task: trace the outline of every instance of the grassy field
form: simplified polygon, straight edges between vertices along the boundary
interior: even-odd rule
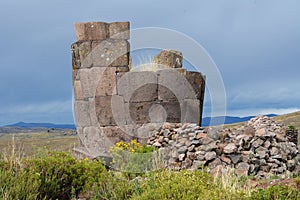
[[[14,142],[17,148],[23,152],[27,155],[32,155],[36,151],[43,148],[47,147],[51,150],[64,151],[69,151],[77,145],[77,135],[66,135],[62,133],[57,132],[53,133],[43,132],[37,133],[29,133],[7,134],[0,134],[0,151],[7,151],[12,144],[13,138],[14,136]],[[274,120],[280,123],[287,125],[292,125],[300,131],[300,111],[298,112],[273,117]],[[238,123],[223,126],[226,128],[237,128],[245,124],[246,122]]]
[[[167,170],[161,170],[140,174],[111,170],[107,171],[105,167],[96,160],[90,161],[87,159],[76,159],[69,153],[77,144],[77,136],[58,133],[39,132],[37,133],[0,134],[0,199],[10,200],[17,199],[82,199],[82,197],[92,197],[89,199],[133,199],[137,200],[160,199],[251,199],[272,199],[276,200],[295,199],[300,199],[300,177],[292,177],[283,181],[275,177],[275,180],[257,180],[252,177],[238,177],[234,173],[218,177],[214,177],[207,173],[206,169],[192,170],[183,170],[179,172],[175,172]],[[292,125],[299,129],[300,112],[274,117],[275,120],[286,125]],[[239,127],[245,123],[237,123],[226,127]],[[21,157],[17,154],[25,154],[27,158]],[[38,154],[40,150],[43,153],[38,156],[32,156]],[[63,151],[61,152],[53,152],[52,150]]]
[[[0,134],[0,151],[3,152],[8,151],[10,150],[12,145],[14,144],[18,151],[24,153],[24,155],[31,155],[35,152],[39,150],[44,148],[48,148],[50,150],[65,151],[69,151],[77,145],[77,136],[75,135],[65,135],[62,133],[56,133],[40,132],[38,133],[29,133],[7,134]]]
[[[277,116],[272,118],[276,121],[284,124],[288,126],[291,125],[293,125],[296,129],[300,130],[300,111],[296,112],[288,114]]]

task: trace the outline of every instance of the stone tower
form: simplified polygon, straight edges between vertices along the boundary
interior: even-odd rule
[[[75,28],[77,41],[72,46],[72,64],[74,95],[74,108],[76,124],[80,147],[78,151],[92,157],[98,156],[106,152],[110,146],[119,141],[128,141],[135,139],[143,143],[148,139],[147,130],[160,128],[164,122],[173,122],[194,123],[201,124],[202,113],[205,83],[205,77],[199,72],[191,72],[182,68],[182,53],[172,50],[164,50],[153,59],[151,70],[147,69],[134,69],[130,70],[130,45],[128,41],[130,37],[129,30],[129,22],[115,22],[111,23],[97,22],[90,22],[86,23],[76,23]]]

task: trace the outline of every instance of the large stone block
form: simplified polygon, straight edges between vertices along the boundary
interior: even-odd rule
[[[129,103],[125,103],[126,108],[127,106],[129,107],[130,119],[129,124],[139,124],[150,123],[150,119],[149,112],[150,109],[154,103],[152,102],[141,102],[135,103],[137,102],[133,102]]]
[[[117,76],[121,76],[124,72],[129,71],[129,69],[126,65],[125,67],[109,67],[105,68],[105,70],[102,75],[99,79],[98,85],[97,87],[95,96],[107,96],[116,94],[116,88]]]
[[[178,101],[178,100],[175,94],[168,88],[162,85],[158,85],[158,99],[162,101],[169,102],[174,101]]]
[[[181,114],[182,112],[181,118],[181,122],[186,123],[193,123],[200,124],[201,121],[200,116],[201,118],[200,107],[200,101],[197,99],[185,99],[182,104],[181,107]]]
[[[181,122],[181,114],[180,103],[177,101],[173,101],[169,102],[162,102],[160,103],[164,108],[167,114],[167,117],[166,122],[177,123]]]
[[[90,102],[84,101],[75,101],[74,104],[74,108],[75,116],[76,126],[79,127],[84,127],[91,126],[90,114],[89,103]]]
[[[81,140],[84,146],[88,151],[91,155],[97,155],[104,152],[104,151],[108,150],[110,146],[108,145],[107,140],[103,135],[98,127],[92,126],[90,127],[85,127],[83,130],[83,135],[82,135],[80,140]]]
[[[77,42],[75,44],[74,42],[71,46],[72,56],[72,66],[73,70],[75,69],[79,69],[81,66],[81,64],[79,52],[79,46]]]
[[[83,92],[82,91],[81,82],[79,80],[75,80],[74,83],[73,87],[74,89],[74,96],[75,100],[84,100]]]
[[[104,127],[100,127],[100,131],[101,130],[105,138],[106,136],[107,143],[113,145],[118,142],[122,141],[127,142],[129,142],[134,139],[134,135],[132,133],[134,132],[129,131],[128,127],[126,126],[121,126],[125,128],[123,129],[119,128],[121,127],[115,126],[108,126]]]
[[[129,44],[126,40],[122,40],[106,39],[108,40],[98,41],[93,41],[92,44],[92,52],[93,66],[96,67],[104,67],[111,66],[111,67],[128,66],[129,64],[129,54],[130,48]]]
[[[182,67],[182,63],[183,57],[181,52],[173,50],[164,50],[159,53],[159,54],[154,57],[153,62],[154,63],[158,65],[161,65],[162,68],[180,68]]]
[[[121,96],[117,95],[113,95],[111,101],[111,105],[113,118],[116,125],[121,126],[128,124],[129,117],[129,113],[125,106],[124,98]]]
[[[108,36],[108,26],[106,23],[102,22],[88,22],[84,23],[75,23],[75,27],[76,37],[77,41],[88,40],[103,40],[107,38]]]
[[[156,72],[158,77],[158,99],[162,101],[172,101],[176,100],[181,101],[184,99],[196,99],[196,95],[193,88],[189,82],[184,74],[185,73],[181,73],[174,69],[163,69]]]
[[[158,103],[154,102],[141,102],[135,103],[131,102],[129,103],[125,103],[125,110],[127,106],[129,108],[130,118],[127,122],[129,124],[138,124],[153,123],[174,122],[180,122],[181,118],[180,102],[162,102]]]
[[[203,91],[205,87],[205,79],[203,75],[199,72],[186,72],[186,77],[188,81],[191,85],[196,95],[196,98],[200,100],[201,96],[204,91]]]
[[[96,97],[99,96],[106,96],[116,94],[116,68],[114,67],[107,67],[100,78],[100,80],[99,80],[95,95]]]
[[[78,69],[72,69],[72,82],[74,86],[74,81],[77,80],[79,80],[78,70],[79,71]]]
[[[113,39],[120,39],[129,40],[130,36],[130,32],[129,31],[130,27],[130,23],[128,22],[114,22],[109,24],[109,37]]]
[[[100,80],[106,68],[96,68],[94,67],[90,69],[80,69],[78,73],[79,78],[80,76],[80,81],[82,86],[82,90],[84,98],[94,98],[95,96],[97,87]]]
[[[103,96],[95,97],[95,106],[97,118],[100,125],[101,126],[107,126],[120,124],[118,125],[124,125],[127,123],[126,118],[126,114],[123,99],[121,96],[114,95],[112,96]]]
[[[158,102],[154,104],[150,107],[149,112],[150,122],[153,123],[161,123],[166,122],[167,118],[167,110]]]
[[[92,49],[92,45],[91,41],[79,41],[81,42],[77,42],[72,45],[72,59],[73,69],[85,68],[89,68],[93,66],[92,59],[92,55],[91,53]]]
[[[88,99],[90,112],[91,126],[99,127],[97,126],[99,126],[98,117],[97,119],[96,109],[95,98],[90,98]]]
[[[118,77],[117,82],[117,94],[123,96],[126,103],[127,102],[151,102],[156,100],[157,98],[157,78],[155,73],[153,72],[145,71],[143,72],[129,72],[125,74],[124,73],[122,77]]]

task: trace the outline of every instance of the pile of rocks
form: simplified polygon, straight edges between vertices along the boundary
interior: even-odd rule
[[[152,135],[147,142],[148,145],[159,147],[164,161],[167,167],[175,170],[186,169],[196,169],[202,166],[207,166],[211,173],[220,173],[226,171],[226,169],[235,168],[236,173],[247,176],[251,174],[258,177],[265,177],[273,175],[285,176],[293,173],[300,174],[300,155],[297,147],[294,143],[289,141],[286,135],[287,128],[267,117],[263,116],[259,116],[252,119],[245,125],[240,128],[232,130],[228,129],[206,128],[200,127],[195,124],[183,124],[165,123],[160,130],[152,132]]]

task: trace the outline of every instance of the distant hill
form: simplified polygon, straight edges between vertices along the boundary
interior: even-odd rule
[[[76,129],[76,126],[73,124],[61,124],[45,123],[31,123],[20,122],[13,124],[5,126],[7,127],[11,127],[28,128],[47,128],[52,129],[50,128],[59,129]]]
[[[9,129],[13,127],[17,129],[68,129],[75,130],[76,128],[75,124],[63,124],[43,123],[35,123],[17,122],[19,123],[11,124],[6,126],[0,127],[0,133],[2,128],[3,130],[1,131],[6,132],[7,130],[6,131],[7,127]],[[218,116],[220,117],[206,117],[202,119],[202,126],[215,126],[223,124],[224,117]],[[236,123],[245,122],[254,117],[256,116],[253,116],[241,117],[225,116],[225,120],[224,124],[232,124]],[[266,116],[273,117],[278,115],[270,114]]]
[[[296,129],[300,130],[300,111],[296,112],[290,113],[289,114],[279,115],[273,118],[276,121],[280,123],[282,123],[288,126],[291,125],[293,125]]]
[[[223,124],[230,124],[236,123],[245,122],[256,116],[239,117],[228,116],[222,117],[223,116],[219,116],[217,117],[206,117],[202,119],[202,126],[215,126]],[[271,117],[278,116],[274,114],[269,114],[265,116]],[[224,119],[225,117],[225,121]],[[224,120],[224,123],[223,122]]]

